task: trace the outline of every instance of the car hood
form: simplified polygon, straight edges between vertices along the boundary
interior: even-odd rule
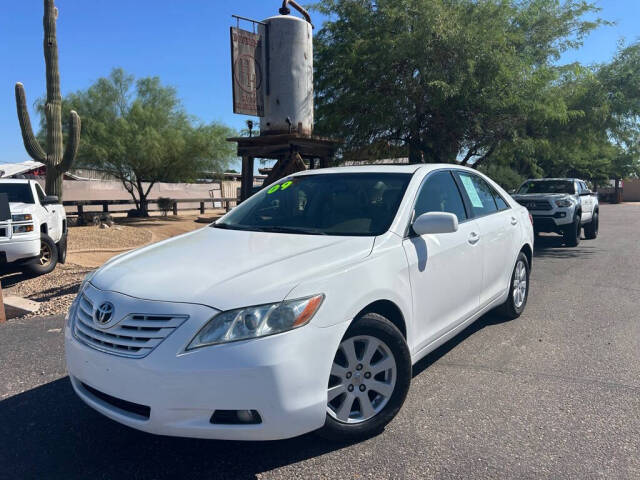
[[[515,199],[530,200],[539,200],[558,199],[572,196],[571,194],[563,193],[535,193],[531,194],[515,194],[511,196]]]
[[[99,289],[113,291],[142,299],[203,304],[221,310],[281,301],[297,285],[306,278],[359,261],[370,254],[375,237],[348,237],[290,234],[228,230],[207,227],[124,254],[105,264],[91,279],[91,283]]]

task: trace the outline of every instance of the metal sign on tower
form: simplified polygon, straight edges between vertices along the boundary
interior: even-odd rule
[[[262,35],[235,27],[231,27],[230,32],[231,39],[232,67],[233,113],[264,117],[264,70],[262,65],[263,61],[263,40]]]

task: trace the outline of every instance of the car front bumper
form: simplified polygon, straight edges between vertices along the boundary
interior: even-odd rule
[[[1,256],[6,258],[6,263],[11,263],[20,260],[27,259],[39,256],[41,243],[39,234],[32,238],[22,238],[14,237],[10,239],[5,239],[0,242],[0,253],[5,253]]]
[[[558,208],[553,211],[536,211],[530,210],[530,213],[533,219],[534,229],[537,231],[548,232],[552,232],[560,230],[564,227],[573,223],[573,208]]]
[[[330,368],[339,343],[347,327],[345,323],[322,329],[310,324],[292,331],[267,337],[206,347],[187,352],[183,349],[216,311],[204,306],[180,304],[190,317],[144,358],[127,358],[100,351],[78,340],[68,326],[65,331],[66,361],[73,388],[85,403],[111,419],[137,429],[156,434],[202,438],[238,440],[269,440],[293,437],[322,427],[326,417],[326,397]],[[215,410],[256,410],[262,419],[260,424],[214,424],[210,421]],[[128,401],[148,409],[148,418],[137,414],[126,406]],[[115,402],[93,393],[91,389],[121,401]],[[138,300],[137,308],[144,309],[147,302]],[[108,292],[111,301],[120,294]]]

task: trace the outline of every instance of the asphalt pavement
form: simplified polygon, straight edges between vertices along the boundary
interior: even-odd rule
[[[576,248],[564,248],[558,236],[544,236],[536,244],[529,301],[525,313],[515,321],[505,322],[490,313],[415,366],[412,386],[401,414],[380,435],[364,442],[348,445],[333,444],[312,435],[284,441],[259,443],[208,441],[153,436],[124,427],[94,412],[75,397],[64,369],[61,317],[40,318],[0,324],[0,479],[58,478],[127,479],[205,478],[475,478],[592,478],[639,479],[640,469],[640,204],[601,205],[601,236]]]

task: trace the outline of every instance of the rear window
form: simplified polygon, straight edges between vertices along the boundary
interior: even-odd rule
[[[9,203],[22,203],[31,204],[35,203],[30,185],[27,183],[0,183],[0,193],[6,193],[8,197]]]

